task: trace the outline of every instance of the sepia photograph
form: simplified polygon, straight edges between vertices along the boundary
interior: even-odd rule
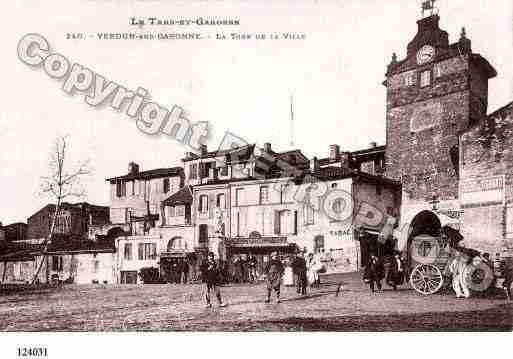
[[[368,1],[345,0],[309,1],[120,1],[77,0],[62,2],[24,1],[3,4],[1,76],[0,149],[0,339],[14,346],[7,358],[57,357],[43,341],[28,340],[30,333],[98,333],[133,333],[127,339],[148,336],[147,332],[212,333],[301,333],[308,342],[313,332],[373,333],[378,332],[512,332],[513,324],[513,9],[512,1],[414,0]]]

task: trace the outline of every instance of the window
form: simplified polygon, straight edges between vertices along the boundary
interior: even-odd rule
[[[163,191],[164,193],[168,193],[170,189],[170,180],[169,178],[165,178],[163,181]]]
[[[415,80],[414,74],[409,74],[405,76],[405,86],[410,86],[414,85],[415,82],[414,78]]]
[[[174,250],[179,250],[184,248],[184,242],[182,238],[183,237],[173,237],[168,243],[167,247],[167,251],[170,252]]]
[[[260,189],[260,194],[259,201],[260,199],[260,204],[268,203],[269,201],[269,187],[267,186],[261,186]]]
[[[240,205],[244,204],[244,189],[242,188],[237,188],[235,194],[236,199],[235,197],[236,206],[240,206]]]
[[[427,71],[423,71],[420,76],[420,87],[426,87],[430,85],[431,83],[431,71],[429,70],[425,70]]]
[[[319,235],[314,238],[314,253],[320,253],[324,251],[324,245],[325,247],[324,240],[324,236]]]
[[[176,209],[175,216],[178,217],[183,217],[185,214],[185,207],[183,206],[177,206]]]
[[[63,264],[62,257],[58,256],[52,256],[52,271],[62,271],[63,269]]]
[[[287,202],[288,196],[289,198],[290,184],[286,183],[281,186],[280,198],[280,202],[282,203]]]
[[[309,225],[314,224],[314,209],[310,204],[309,206],[308,204],[304,206],[305,224],[305,225]]]
[[[156,259],[157,256],[156,243],[139,243],[138,248],[138,259],[141,260],[149,260]]]
[[[124,247],[124,259],[127,260],[132,260],[132,244],[130,243],[126,243]]]
[[[217,207],[222,209],[226,208],[226,201],[225,194],[223,193],[219,194],[218,194],[216,198],[216,205]]]
[[[220,175],[223,176],[228,176],[228,166],[223,166],[225,167],[221,167],[220,170]]]
[[[331,189],[332,188],[334,189],[338,187],[338,184],[336,183],[332,183],[331,185]]]
[[[199,243],[203,245],[208,244],[208,225],[204,224],[201,224],[199,227]]]
[[[199,200],[199,212],[204,213],[206,213],[208,210],[208,196],[206,195],[200,195]]]
[[[134,180],[132,180],[130,186],[130,190],[132,191],[130,191],[132,196],[135,195],[135,185],[136,185]]]
[[[169,217],[175,217],[175,208],[176,207],[172,206],[167,207],[169,208]]]
[[[197,171],[197,164],[191,164],[189,167],[189,169],[190,175],[189,175],[191,179],[196,179],[198,174]]]
[[[284,210],[282,211],[275,211],[275,223],[274,221],[275,229],[275,234],[285,235],[290,234],[297,234],[297,211]]]
[[[126,196],[126,182],[122,181],[117,181],[116,184],[116,193],[117,197],[122,197]]]

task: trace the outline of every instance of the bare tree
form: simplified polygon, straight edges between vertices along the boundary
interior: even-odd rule
[[[68,140],[67,136],[59,136],[55,141],[50,154],[49,163],[49,172],[47,176],[42,176],[40,186],[41,194],[49,196],[55,203],[55,207],[48,237],[43,241],[43,256],[34,276],[32,283],[36,281],[44,263],[47,258],[48,247],[51,242],[55,229],[57,219],[59,215],[62,203],[66,200],[72,198],[80,198],[86,195],[85,187],[82,182],[83,178],[91,173],[89,166],[90,162],[89,159],[79,162],[74,165],[68,164],[67,154],[68,148]]]

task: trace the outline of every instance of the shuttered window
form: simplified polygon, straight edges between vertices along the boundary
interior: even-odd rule
[[[124,259],[127,260],[132,260],[132,244],[130,243],[126,243],[124,247]]]

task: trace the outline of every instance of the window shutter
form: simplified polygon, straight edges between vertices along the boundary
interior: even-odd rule
[[[207,205],[208,207],[209,217],[211,220],[214,216],[214,212],[215,194],[211,193],[208,197],[208,201],[209,205]]]
[[[138,246],[138,258],[139,260],[143,260],[143,255],[144,245],[143,243],[139,243]]]
[[[297,235],[298,231],[298,213],[296,209],[294,212],[294,223],[293,234],[296,235]]]
[[[280,234],[280,213],[279,211],[275,211],[274,220],[274,233],[278,235]]]
[[[152,243],[152,247],[151,258],[154,259],[157,257],[157,245],[156,243]]]

